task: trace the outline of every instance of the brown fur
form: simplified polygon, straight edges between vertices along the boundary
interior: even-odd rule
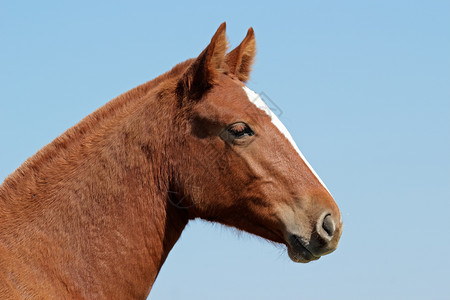
[[[251,70],[251,66],[253,65],[254,58],[256,54],[256,46],[253,28],[250,28],[248,31],[246,36],[239,46],[226,55],[226,61],[228,66],[229,66],[231,73],[235,74],[238,79],[244,82],[248,81]]]
[[[189,220],[198,217],[232,226],[289,246],[285,237],[286,226],[278,212],[283,207],[301,207],[304,228],[310,228],[312,223],[325,208],[338,217],[340,213],[331,197],[312,174],[287,141],[270,122],[270,118],[255,107],[250,106],[242,87],[249,74],[255,51],[253,30],[249,31],[243,42],[225,58],[226,49],[225,24],[222,24],[204,51],[196,58],[177,65],[170,71],[118,97],[84,119],[30,158],[4,181],[0,188],[0,299],[46,298],[51,299],[85,298],[90,299],[145,299],[165,259]],[[220,137],[229,124],[244,120],[256,132],[255,136],[232,143]],[[338,245],[335,237],[322,253],[330,252]],[[314,229],[309,229],[309,235],[314,236]]]

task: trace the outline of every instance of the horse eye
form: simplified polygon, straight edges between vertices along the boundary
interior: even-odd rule
[[[254,134],[253,130],[246,124],[242,122],[238,122],[231,125],[227,128],[227,132],[234,138],[242,138],[246,136],[253,136]]]

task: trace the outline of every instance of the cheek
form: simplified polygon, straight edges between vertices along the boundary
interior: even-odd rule
[[[208,190],[211,198],[215,197],[226,198],[236,198],[246,187],[249,183],[252,177],[248,171],[246,163],[238,156],[226,150],[227,146],[225,146],[219,141],[216,143],[211,143],[206,145],[199,157],[198,167],[201,168],[203,174],[199,183],[203,188]],[[219,147],[214,147],[214,144],[219,144]]]

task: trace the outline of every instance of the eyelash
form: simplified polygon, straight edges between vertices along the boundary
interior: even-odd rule
[[[237,139],[242,138],[246,136],[252,136],[255,134],[251,128],[246,124],[242,122],[238,122],[240,123],[235,123],[231,125],[227,128],[227,132],[232,136]],[[236,127],[242,127],[242,129],[236,129]]]

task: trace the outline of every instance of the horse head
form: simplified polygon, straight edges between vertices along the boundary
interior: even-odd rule
[[[325,185],[306,160],[285,127],[259,96],[245,85],[249,77],[256,50],[254,33],[251,27],[240,45],[226,55],[227,43],[224,23],[217,30],[210,43],[198,57],[193,59],[172,85],[177,101],[177,108],[172,124],[181,134],[171,137],[182,160],[172,163],[173,177],[171,185],[173,193],[170,197],[172,203],[187,210],[191,218],[200,218],[234,227],[287,246],[289,257],[296,262],[309,262],[335,250],[342,232],[342,222],[339,209]]]

